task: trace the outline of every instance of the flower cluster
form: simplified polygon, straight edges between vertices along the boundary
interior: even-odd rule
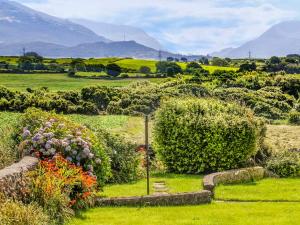
[[[29,154],[33,154],[41,159],[51,159],[58,154],[60,154],[67,160],[71,163],[73,163],[77,166],[82,166],[86,172],[87,170],[91,175],[93,172],[93,164],[101,164],[101,159],[96,157],[92,150],[93,147],[90,138],[83,134],[85,127],[75,127],[71,129],[61,122],[55,119],[50,119],[43,123],[41,127],[35,131],[31,132],[27,127],[23,128],[22,139],[23,137],[23,142],[22,146]]]
[[[76,165],[70,162],[63,157],[59,153],[51,159],[45,159],[40,162],[39,167],[39,171],[34,173],[37,174],[35,178],[35,188],[43,192],[39,193],[39,198],[55,198],[58,193],[65,196],[68,201],[68,207],[77,208],[81,208],[89,205],[96,193],[97,189],[97,179],[93,176],[92,176],[87,172],[83,171],[82,167]]]

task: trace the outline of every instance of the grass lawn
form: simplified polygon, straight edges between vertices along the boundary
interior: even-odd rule
[[[266,179],[259,181],[251,183],[242,184],[234,185],[221,185],[216,188],[215,197],[217,199],[228,200],[257,201],[261,200],[284,201],[300,201],[300,179],[294,179]]]
[[[125,207],[115,208],[111,207],[103,208],[95,208],[83,213],[81,217],[73,219],[68,225],[286,225],[299,224],[300,218],[300,203],[213,203],[209,205],[174,207],[149,207],[143,208]]]
[[[66,74],[0,74],[0,85],[5,86],[14,90],[25,91],[27,87],[35,89],[43,87],[48,87],[52,91],[75,90],[79,90],[85,87],[98,85],[102,86],[117,87],[121,87],[129,85],[131,83],[144,80],[148,80],[155,83],[163,82],[166,80],[163,78],[141,79],[136,79],[132,78],[124,79],[111,80],[97,79],[73,78],[70,77]]]
[[[164,181],[169,190],[168,189],[168,193],[192,192],[202,190],[202,177],[195,175],[188,175],[166,174],[155,174],[151,175],[150,184],[150,189],[151,187],[150,193],[153,194],[154,190],[153,186],[154,182]],[[105,186],[104,191],[100,193],[101,196],[112,197],[140,196],[146,195],[146,178],[135,183],[129,184],[115,185],[111,185]]]

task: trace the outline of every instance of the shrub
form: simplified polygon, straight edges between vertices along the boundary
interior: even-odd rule
[[[30,174],[32,182],[30,188],[31,201],[37,202],[50,216],[54,220],[61,225],[73,215],[73,209],[81,209],[86,208],[91,205],[95,196],[97,183],[96,178],[88,173],[83,171],[82,168],[75,165],[66,160],[61,155],[57,155],[52,159],[47,159],[40,162],[38,169]]]
[[[281,177],[295,177],[300,176],[300,160],[299,153],[291,152],[283,152],[285,153],[281,153],[277,154],[270,159],[267,163],[267,169],[268,169],[276,174]]]
[[[112,64],[108,64],[106,67],[107,74],[111,76],[116,77],[120,75],[122,71],[121,67],[118,65],[114,63],[110,63]]]
[[[109,162],[108,157],[104,150],[102,144],[90,130],[85,127],[72,122],[54,113],[49,113],[34,109],[29,109],[24,115],[20,123],[20,130],[23,132],[17,134],[17,138],[20,150],[25,154],[33,154],[43,160],[48,159],[52,159],[55,155],[60,154],[70,162],[78,166],[82,166],[84,170],[97,175],[99,185],[103,185],[109,175]]]
[[[15,202],[7,200],[7,201],[0,202],[0,224],[5,225],[46,225],[51,224],[50,219],[47,214],[44,213],[42,208],[40,208],[37,204],[33,203],[28,205],[24,205],[23,203],[19,202]]]
[[[294,111],[293,111],[289,113],[289,115],[288,119],[290,124],[300,125],[300,112]]]
[[[161,158],[169,170],[173,172],[186,173],[198,173],[214,171],[220,171],[239,167],[245,163],[250,157],[256,153],[262,127],[263,123],[256,119],[250,110],[233,103],[226,103],[212,99],[192,99],[184,100],[180,99],[165,102],[157,112],[155,117],[154,138],[155,147]]]
[[[136,181],[143,176],[143,171],[141,167],[141,162],[143,158],[141,154],[136,151],[137,145],[131,143],[127,141],[123,138],[119,136],[112,135],[102,130],[99,134],[101,138],[105,143],[105,147],[106,151],[110,158],[111,162],[111,167],[112,175],[108,182],[111,183],[128,183]]]
[[[150,74],[151,73],[151,69],[149,67],[145,66],[141,66],[139,70],[140,73],[146,74]]]

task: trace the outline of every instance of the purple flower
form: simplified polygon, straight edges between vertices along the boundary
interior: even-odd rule
[[[25,139],[26,138],[31,135],[31,132],[25,128],[23,131],[22,137]]]
[[[66,160],[69,160],[67,161],[72,162],[73,159],[71,157],[67,157]]]

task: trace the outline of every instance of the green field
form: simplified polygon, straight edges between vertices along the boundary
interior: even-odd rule
[[[126,86],[134,82],[146,80],[157,83],[165,81],[165,78],[140,79],[117,79],[113,80],[105,79],[94,79],[76,78],[72,78],[65,74],[0,74],[0,85],[10,88],[14,90],[24,91],[28,88],[37,89],[43,87],[48,87],[52,91],[78,90],[79,90],[85,87],[98,85],[102,86],[115,87],[121,87]]]
[[[73,219],[68,225],[286,225],[299,224],[300,214],[300,203],[213,203],[209,205],[174,207],[148,207],[144,208],[126,207],[115,208],[111,207],[98,208],[89,210],[81,215],[81,217]]]

